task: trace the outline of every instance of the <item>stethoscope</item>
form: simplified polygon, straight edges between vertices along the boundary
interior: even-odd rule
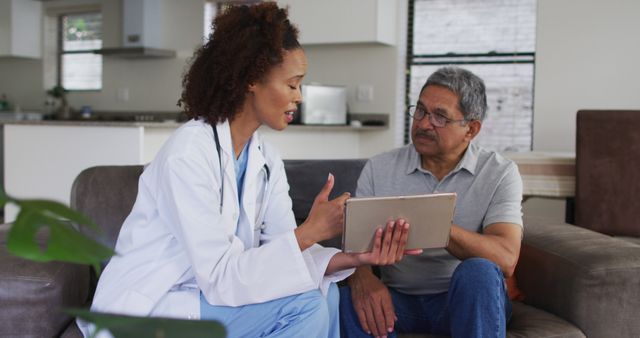
[[[214,135],[214,139],[218,156],[220,168],[220,201],[219,205],[220,209],[220,213],[222,214],[224,195],[224,171],[222,166],[221,155],[221,147],[219,138],[218,133],[216,127],[212,124],[211,126],[213,130]],[[260,210],[258,214],[258,220],[262,220],[265,212],[266,212],[266,203],[268,188],[270,177],[270,170],[267,164],[265,163],[262,169],[265,171],[264,180],[262,203]],[[261,151],[262,151],[262,147],[258,146]]]

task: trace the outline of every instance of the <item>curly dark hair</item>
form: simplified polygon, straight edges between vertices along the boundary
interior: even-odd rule
[[[283,53],[300,47],[297,28],[289,22],[287,9],[278,8],[276,2],[266,2],[254,5],[232,6],[216,17],[213,23],[213,32],[206,43],[195,52],[191,64],[182,81],[183,90],[178,105],[184,108],[186,115],[190,118],[203,118],[212,125],[227,120],[232,120],[243,104],[250,85],[262,81],[272,67],[283,62]]]

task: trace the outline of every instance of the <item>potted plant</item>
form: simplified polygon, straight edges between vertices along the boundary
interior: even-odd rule
[[[0,188],[0,207],[11,202],[20,208],[19,212],[10,229],[7,240],[7,249],[9,253],[27,259],[40,262],[46,262],[55,260],[74,263],[91,265],[99,277],[100,271],[100,262],[113,256],[115,252],[109,248],[84,235],[68,222],[62,219],[66,219],[80,227],[87,227],[98,229],[94,222],[78,212],[60,203],[48,200],[33,200],[19,199],[9,196]],[[166,338],[175,337],[226,337],[225,329],[220,323],[213,321],[198,321],[163,318],[139,317],[91,312],[85,309],[65,309],[67,313],[95,324],[98,330],[107,329],[116,337],[162,337]],[[49,235],[44,249],[36,242],[35,235],[44,227],[48,228]]]
[[[55,112],[55,118],[60,120],[69,119],[70,117],[70,107],[69,107],[66,95],[69,92],[64,87],[60,85],[56,85],[47,91],[47,95],[52,96],[57,102],[58,100],[57,108]]]

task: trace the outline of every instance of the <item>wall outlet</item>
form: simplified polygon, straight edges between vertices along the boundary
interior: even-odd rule
[[[125,102],[129,101],[130,96],[129,93],[129,88],[124,87],[122,88],[118,88],[116,93],[116,97],[117,101],[121,102]]]
[[[356,97],[358,101],[369,101],[367,102],[373,101],[374,95],[374,90],[373,85],[358,85],[356,91]]]

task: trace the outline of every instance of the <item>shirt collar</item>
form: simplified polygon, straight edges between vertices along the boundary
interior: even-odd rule
[[[455,168],[452,172],[454,173],[462,169],[466,170],[474,176],[478,160],[478,148],[475,144],[471,143],[468,147],[463,156]],[[421,165],[421,161],[420,154],[416,150],[413,144],[409,144],[410,149],[409,154],[407,166],[406,174],[410,174],[418,170],[422,169]]]
[[[471,143],[467,148],[462,158],[454,170],[456,172],[462,169],[467,170],[470,174],[475,175],[475,172],[478,160],[479,153],[478,148],[475,144]]]
[[[413,144],[410,144],[406,146],[409,147],[409,154],[407,164],[407,168],[406,173],[407,175],[411,174],[417,170],[421,169],[421,160],[420,156],[417,152]]]

